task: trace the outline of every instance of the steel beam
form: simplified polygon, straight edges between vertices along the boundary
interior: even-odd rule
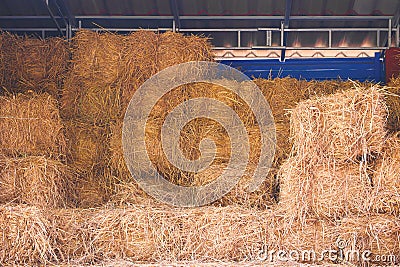
[[[182,16],[182,15],[178,17],[181,20],[283,20],[286,18],[283,16],[218,16]],[[334,20],[343,20],[347,21],[356,20],[387,20],[394,17],[392,16],[290,16],[290,21],[297,20],[325,20],[329,21]],[[172,20],[175,18],[172,16],[75,16],[75,20],[94,19],[104,19],[106,20],[121,19],[133,20],[131,19],[146,20]],[[0,19],[49,19],[49,16],[0,16]],[[62,19],[58,16],[55,16],[56,19]]]
[[[173,16],[175,24],[174,22],[173,32],[174,31],[175,33],[177,28],[178,30],[178,32],[181,27],[179,15],[179,9],[178,5],[177,0],[170,0],[170,6]]]
[[[286,0],[285,3],[285,15],[282,28],[281,36],[282,38],[283,36],[281,45],[284,47],[288,46],[287,45],[287,39],[288,33],[284,30],[289,28],[290,18],[292,6],[292,0]],[[281,61],[284,61],[286,52],[285,49],[282,49],[281,52]]]
[[[66,15],[67,15],[69,23],[73,26],[71,27],[76,27],[77,23],[77,21],[71,10],[71,9],[68,3],[64,0],[55,0],[55,1],[61,8]]]
[[[48,0],[43,0],[43,2],[51,18],[56,26],[57,30],[59,31],[60,35],[64,37],[64,34],[62,30],[61,29],[60,25],[58,23],[56,18],[55,18],[53,13],[50,8],[48,4]]]

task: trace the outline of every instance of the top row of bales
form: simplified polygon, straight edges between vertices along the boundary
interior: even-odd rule
[[[26,36],[22,37],[16,35],[12,35],[8,33],[0,33],[0,94],[13,93],[23,93],[28,91],[32,91],[40,93],[46,92],[56,98],[59,97],[65,75],[67,71],[70,54],[68,47],[68,43],[64,40],[60,38],[37,39]]]
[[[72,49],[73,56],[71,69],[65,83],[62,98],[62,113],[65,118],[78,120],[89,123],[104,124],[117,120],[123,117],[125,109],[134,93],[141,84],[157,72],[170,66],[184,62],[206,60],[213,60],[213,54],[207,39],[196,36],[185,36],[174,33],[157,34],[149,31],[139,31],[126,36],[109,33],[100,34],[90,31],[80,31],[74,38]]]

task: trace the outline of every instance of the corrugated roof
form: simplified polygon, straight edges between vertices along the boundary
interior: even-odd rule
[[[177,0],[180,15],[283,15],[285,12],[285,1],[267,0]],[[394,15],[400,1],[396,0],[343,0],[339,1],[333,0],[293,0],[291,15]],[[172,15],[169,0],[87,0],[83,1],[79,0],[64,0],[69,6],[73,14],[77,16],[90,15]],[[0,15],[46,15],[47,11],[43,6],[43,0],[2,0],[0,3]],[[49,4],[52,5],[53,0],[49,0]]]
[[[65,15],[64,3],[73,16],[77,16],[83,28],[124,28],[128,29],[137,28],[148,28],[152,29],[167,28],[172,28],[173,14],[171,7],[171,2],[176,1],[180,18],[181,30],[193,28],[193,32],[204,34],[213,38],[214,46],[238,46],[237,34],[233,32],[210,32],[206,29],[236,29],[279,28],[285,14],[286,1],[292,1],[290,16],[375,16],[393,16],[400,11],[400,0],[392,0],[283,0],[279,1],[275,0],[83,0],[48,0],[50,8],[56,17],[61,15],[56,4],[60,6]],[[48,15],[45,0],[0,0],[0,28],[39,28],[50,28],[54,31],[55,25]],[[290,20],[290,28],[387,28],[388,20]],[[288,45],[298,45],[327,44],[326,33],[319,33],[301,34],[293,32],[288,34]],[[356,34],[332,33],[332,44],[338,43],[344,40],[359,45],[372,42],[376,44],[378,41],[369,32]],[[242,32],[240,46],[259,45],[265,45],[265,32]],[[226,19],[230,16],[259,16],[257,20],[243,19]],[[279,34],[273,34],[272,43],[276,45],[280,43]],[[387,31],[382,31],[379,42],[384,43],[385,37],[387,40]],[[110,19],[110,16],[133,16],[117,19]],[[4,16],[32,16],[17,19]],[[57,20],[61,27],[65,27],[60,16]],[[135,19],[135,16],[150,16],[145,19]],[[278,16],[280,19],[272,19],[267,16]],[[206,19],[213,15],[213,19]]]

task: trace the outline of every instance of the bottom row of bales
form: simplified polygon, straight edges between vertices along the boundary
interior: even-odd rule
[[[323,263],[368,266],[372,264],[389,265],[398,263],[400,227],[400,221],[397,216],[382,214],[367,214],[349,215],[338,221],[333,221],[310,218],[303,224],[288,221],[285,214],[274,210],[268,211],[245,209],[237,206],[217,207],[212,206],[189,209],[178,209],[160,205],[132,205],[124,208],[78,209],[41,209],[32,206],[18,205],[1,205],[0,210],[0,236],[3,241],[0,250],[0,262],[7,264],[25,264],[29,265],[50,264],[84,264],[123,259],[138,263],[175,262],[197,261],[205,263],[210,262],[240,262],[269,264],[288,261],[317,264]]]

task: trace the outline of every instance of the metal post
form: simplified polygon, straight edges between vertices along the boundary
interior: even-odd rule
[[[380,30],[377,30],[377,47],[381,46],[380,45]]]
[[[388,47],[392,46],[391,45],[392,39],[392,19],[389,19],[389,23],[388,27],[389,25],[388,32]]]
[[[271,30],[267,30],[266,33],[266,46],[272,46],[272,32]]]
[[[331,48],[332,46],[332,29],[329,29],[328,34],[328,47]]]
[[[174,32],[180,29],[181,27],[179,13],[179,8],[177,0],[170,0],[170,7],[173,15],[173,19],[175,24],[176,25],[172,27],[175,29]]]
[[[399,47],[400,47],[400,25],[397,25],[396,34],[396,46]]]
[[[237,38],[238,46],[236,47],[241,47],[241,31],[237,31]]]
[[[68,40],[71,40],[72,36],[72,27],[71,23],[68,23],[68,29],[67,27],[68,36]]]
[[[281,28],[280,32],[281,36],[280,35],[281,39],[280,46],[284,47],[282,46],[284,46],[284,32],[285,32],[284,28],[284,24],[285,23],[281,22]]]
[[[175,20],[172,20],[172,26],[173,32],[176,32],[176,24]]]

